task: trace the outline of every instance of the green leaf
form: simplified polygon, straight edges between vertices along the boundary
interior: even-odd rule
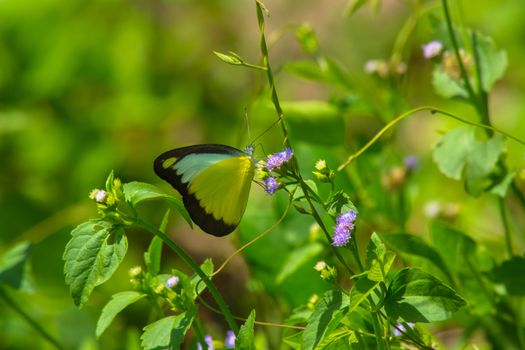
[[[226,63],[233,65],[242,65],[243,61],[240,57],[240,56],[232,52],[228,54],[224,54],[219,52],[213,51],[214,54],[221,60]]]
[[[350,16],[356,13],[358,10],[369,2],[369,0],[350,0],[346,9],[345,12],[346,13]]]
[[[508,173],[507,173],[503,179],[496,185],[490,189],[490,193],[496,194],[497,195],[503,198],[506,197],[506,196],[508,189],[517,173],[516,171],[512,171]]]
[[[276,283],[279,284],[283,281],[290,276],[302,266],[316,256],[323,250],[323,246],[321,244],[313,242],[302,247],[296,249],[292,251],[284,263],[282,268],[276,278]]]
[[[344,133],[345,127],[341,112],[335,106],[323,101],[318,101],[311,100],[305,101],[282,102],[282,106],[286,119],[288,129],[293,138],[299,140],[319,145],[332,146],[341,145],[344,141]]]
[[[159,237],[155,236],[150,243],[148,250],[144,254],[144,261],[149,273],[152,275],[156,275],[160,272],[160,268],[163,242]],[[168,209],[165,214],[159,228],[161,232],[165,233],[167,226],[169,218],[170,210]]]
[[[373,260],[376,259],[382,262],[386,253],[386,248],[379,236],[376,232],[373,232],[370,238],[370,240],[367,246],[366,256],[366,263],[369,268]]]
[[[158,199],[163,199],[174,208],[178,211],[188,224],[193,227],[191,219],[180,198],[173,197],[163,192],[155,186],[147,183],[137,182],[130,182],[123,185],[123,190],[126,200],[134,206],[138,203],[144,201]]]
[[[434,248],[430,246],[419,237],[411,234],[400,233],[398,234],[380,234],[381,239],[388,244],[394,250],[403,255],[405,254],[420,257],[429,261],[441,270],[448,279],[452,282],[452,277],[442,257]]]
[[[495,82],[503,76],[508,64],[507,53],[503,50],[498,51],[495,46],[494,41],[489,37],[476,34],[476,46],[479,57],[480,63],[482,82],[482,87],[485,92],[489,92]]]
[[[385,308],[387,312],[392,319],[396,319],[400,317],[407,322],[432,322],[445,320],[450,318],[455,311],[467,304],[464,300],[456,294],[454,290],[444,284],[438,279],[431,275],[417,268],[405,268],[397,273],[388,289],[385,301]]]
[[[254,337],[255,310],[252,310],[249,316],[246,321],[241,327],[237,336],[235,343],[235,349],[244,350],[255,350]]]
[[[331,290],[326,292],[321,300],[317,303],[314,311],[309,319],[303,334],[303,339],[302,350],[311,350],[316,348],[319,343],[333,331],[335,330],[344,316],[348,313],[349,305],[349,300],[348,296],[337,290]]]
[[[102,311],[97,323],[96,329],[96,333],[97,339],[102,334],[111,323],[117,314],[121,312],[125,308],[130,305],[143,298],[146,297],[146,294],[142,294],[135,291],[125,291],[113,295],[111,300],[106,304]]]
[[[206,284],[200,280],[203,280],[196,274],[195,274],[191,277],[190,281],[194,288],[193,288],[196,292],[197,293],[195,297],[201,293],[206,288]],[[214,271],[214,265],[212,259],[208,258],[200,265],[201,270],[209,277]]]
[[[194,312],[185,312],[178,315],[166,317],[144,327],[144,332],[141,337],[142,342],[141,344],[143,348],[147,350],[152,349],[157,350],[170,349],[179,349],[184,339],[184,337],[192,322],[194,317]]]
[[[373,281],[364,276],[358,279],[356,283],[352,287],[350,294],[350,312],[354,311],[370,294],[380,283],[377,281]]]
[[[2,260],[0,262],[0,284],[6,284],[16,289],[22,288],[25,282],[25,277],[28,265],[27,266],[31,250],[32,245],[28,242],[20,242],[15,245],[2,256]]]
[[[339,191],[332,195],[332,196],[329,200],[326,206],[328,214],[333,217],[337,217],[341,213],[347,212],[352,209],[355,213],[359,213],[356,207],[350,199],[348,195],[342,191]]]
[[[319,43],[317,38],[313,30],[309,24],[302,24],[295,30],[296,37],[304,51],[309,54],[315,53],[319,48]]]
[[[521,296],[525,295],[525,285],[524,281],[525,271],[525,257],[516,256],[508,260],[505,261],[498,266],[493,269],[491,273],[493,280],[504,285],[508,294],[510,295]]]
[[[437,94],[445,98],[461,98],[468,99],[468,93],[461,82],[461,81],[452,77],[444,71],[441,65],[436,65],[433,71],[432,83]]]
[[[434,148],[433,158],[441,172],[448,177],[459,180],[464,168],[465,172],[467,190],[474,195],[478,195],[484,190],[488,188],[492,185],[492,181],[489,177],[495,167],[504,146],[503,138],[497,135],[486,141],[479,141],[475,139],[474,132],[472,128],[461,127],[453,130],[444,135]]]
[[[118,267],[125,255],[127,250],[127,239],[122,228],[118,225],[108,222],[100,220],[93,220],[81,224],[74,229],[71,233],[72,237],[66,246],[63,258],[65,261],[64,271],[66,284],[70,285],[70,291],[75,305],[80,306],[85,304],[94,288],[108,280]]]

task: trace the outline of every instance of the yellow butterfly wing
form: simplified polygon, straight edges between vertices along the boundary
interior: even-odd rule
[[[251,155],[228,146],[211,144],[207,145],[198,145],[180,148],[165,152],[155,159],[154,166],[155,172],[180,192],[185,206],[193,221],[206,232],[216,236],[221,236],[231,233],[239,223],[245,210],[254,173],[254,163]]]

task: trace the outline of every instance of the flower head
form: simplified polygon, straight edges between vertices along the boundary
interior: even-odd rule
[[[351,238],[351,232],[354,227],[354,222],[358,214],[353,210],[349,210],[348,212],[342,213],[337,217],[336,221],[336,225],[334,230],[334,234],[332,238],[332,245],[338,247],[345,246]]]
[[[174,275],[172,275],[167,279],[165,285],[167,286],[165,287],[171,288],[176,285],[179,281],[179,277]]]
[[[235,348],[235,344],[236,338],[235,334],[232,330],[228,330],[226,333],[225,342],[224,340],[225,347],[229,349],[233,349]]]
[[[325,261],[319,261],[315,264],[314,268],[315,270],[320,272],[321,271],[327,267],[327,265]]]
[[[286,148],[286,149],[280,152],[272,154],[267,158],[266,163],[266,169],[269,171],[273,171],[271,170],[282,168],[280,167],[291,159],[293,155],[293,151],[289,148]]]
[[[436,40],[434,40],[424,45],[422,45],[422,49],[424,58],[429,59],[433,58],[437,56],[442,52],[443,46],[441,42]]]
[[[392,331],[393,335],[397,337],[402,335],[402,333],[406,332],[406,328],[404,324],[400,322],[399,321],[396,325],[396,327],[394,327]],[[406,325],[407,325],[411,328],[412,328],[416,325],[415,324],[411,322],[407,322]]]
[[[265,189],[268,194],[271,195],[279,188],[279,184],[275,177],[267,177],[265,181]]]
[[[107,197],[107,192],[104,190],[99,189],[95,189],[90,193],[89,198],[94,199],[96,202],[101,203],[105,201]]]
[[[417,157],[413,155],[409,155],[404,158],[404,164],[409,170],[413,171],[418,168],[419,164],[419,161]]]
[[[208,350],[214,350],[213,344],[213,340],[211,335],[206,335],[204,338],[205,342],[207,346]],[[203,349],[201,344],[199,343],[197,343],[197,348],[198,350],[202,350]]]

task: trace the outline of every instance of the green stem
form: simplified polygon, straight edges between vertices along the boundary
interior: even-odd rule
[[[383,339],[382,328],[379,322],[378,315],[377,317],[377,312],[371,312],[372,320],[374,331],[376,338],[377,348],[380,350],[385,350],[385,347]]]
[[[278,121],[281,126],[284,138],[284,143],[286,147],[292,148],[288,136],[288,132],[283,120],[283,113],[275,86],[273,74],[269,59],[268,50],[264,31],[265,27],[264,14],[264,7],[260,2],[256,0],[257,15],[260,32],[260,43],[261,53],[263,57],[263,63],[266,68],[267,77],[272,93],[272,101],[275,107],[278,118]],[[300,174],[299,167],[294,158],[293,161],[293,166],[295,177],[298,180],[305,197],[310,207],[312,215],[323,231],[329,242],[330,242],[331,238],[325,226],[310,197],[309,188]],[[354,274],[351,268],[347,264],[335,247],[331,246],[335,254],[338,259],[352,275]]]
[[[58,349],[64,349],[62,345],[52,336],[38,323],[34,320],[10,297],[4,288],[0,285],[0,297],[14,310],[28,323],[44,338]]]
[[[442,3],[447,26],[447,27],[454,51],[460,70],[461,75],[470,100],[472,104],[476,109],[480,115],[482,115],[480,106],[478,103],[476,95],[471,85],[470,80],[467,73],[464,65],[461,58],[458,45],[455,34],[453,29],[448,7],[447,0],[442,0]]]
[[[488,100],[488,96],[487,92],[483,88],[483,83],[482,76],[481,61],[479,55],[477,41],[477,37],[474,31],[472,34],[473,51],[474,53],[475,64],[477,77],[477,81],[479,94],[479,110],[481,118],[482,123],[487,125],[491,125],[489,114]],[[492,137],[492,131],[487,129],[487,135]]]
[[[466,120],[453,114],[432,106],[422,106],[420,107],[414,108],[402,114],[391,121],[382,128],[368,143],[355,153],[349,156],[345,162],[338,167],[339,172],[343,169],[355,159],[363,153],[383,135],[386,131],[405,118],[418,112],[427,110],[434,114],[434,113],[438,113],[459,121],[465,124],[470,125],[489,130],[499,133],[525,146],[525,142],[495,127]]]
[[[238,327],[233,317],[220,293],[214,284],[204,272],[200,269],[199,265],[195,262],[191,256],[169,238],[169,237],[154,226],[140,219],[137,219],[137,225],[142,228],[150,232],[158,237],[176,253],[185,263],[189,265],[194,272],[201,278],[208,288],[232,331],[236,334],[238,333]]]
[[[505,208],[505,203],[504,198],[500,197],[498,197],[499,201],[498,200],[500,214],[504,230],[506,246],[508,255],[509,255],[509,258],[513,256],[511,235],[508,221]]]
[[[517,198],[521,203],[521,204],[525,209],[525,196],[520,190],[515,183],[514,181],[511,186],[512,189],[514,193]]]

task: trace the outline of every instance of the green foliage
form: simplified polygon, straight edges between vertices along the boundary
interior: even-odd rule
[[[257,21],[249,24],[254,3],[198,2],[57,1],[0,0],[0,153],[4,165],[0,178],[0,330],[0,347],[78,349],[191,349],[213,338],[214,349],[225,349],[224,334],[230,330],[237,336],[236,349],[348,349],[467,348],[525,349],[523,300],[524,246],[520,231],[525,201],[523,143],[525,100],[519,97],[525,87],[520,30],[524,13],[522,1],[512,0],[499,7],[493,4],[414,1],[380,11],[380,0],[348,0],[345,7],[311,3],[297,11],[297,3],[284,2],[274,9],[256,1]],[[194,143],[224,143],[240,148],[247,143],[256,146],[254,161],[269,159],[266,154],[290,147],[295,154],[283,167],[255,177],[260,185],[272,175],[279,183],[273,198],[253,185],[247,210],[237,231],[228,238],[205,237],[193,224],[180,197],[154,177],[151,161],[164,150]],[[444,46],[430,58],[421,55],[421,46],[435,39]],[[467,26],[483,22],[491,37]],[[235,315],[250,315],[240,329]],[[322,10],[312,23],[301,21]],[[348,234],[348,240],[337,240],[335,235]],[[351,40],[356,33],[367,40]],[[292,22],[288,14],[300,15]]]
[[[65,260],[64,271],[66,282],[70,287],[70,291],[74,302],[77,306],[81,306],[85,304],[94,288],[99,285],[107,281],[114,273],[122,261],[126,253],[128,244],[123,228],[120,225],[100,220],[91,220],[76,227],[71,233],[72,237],[65,249],[63,258]]]
[[[423,271],[416,268],[405,268],[396,274],[388,290],[385,304],[385,308],[391,318],[396,319],[399,317],[408,322],[431,322],[440,321],[448,319],[460,308],[466,305],[466,302],[451,289],[438,279],[431,275]]]
[[[245,350],[255,350],[254,339],[254,330],[255,314],[255,310],[252,310],[248,318],[244,324],[240,328],[238,336],[235,343],[235,348]]]

